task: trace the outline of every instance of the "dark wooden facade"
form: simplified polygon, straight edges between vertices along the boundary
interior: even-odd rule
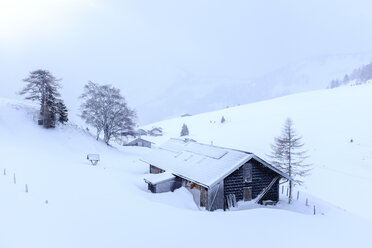
[[[264,189],[269,186],[269,185],[278,174],[272,170],[266,167],[259,162],[252,159],[238,169],[224,179],[224,196],[226,199],[229,194],[234,194],[237,201],[244,200],[250,200],[248,199],[244,199],[244,193],[246,193],[246,197],[250,188],[251,194],[250,198],[254,199],[261,194]],[[279,199],[279,179],[265,195],[261,200],[271,200],[277,202]],[[243,174],[244,170],[247,166],[251,166],[252,170],[252,178],[251,182],[247,182],[244,178]]]
[[[155,166],[151,165],[150,166],[149,172],[152,174],[157,174],[165,172],[165,170],[163,170]]]
[[[218,209],[225,209],[228,207],[227,202],[229,196],[234,195],[235,201],[243,201],[256,200],[272,182],[276,182],[272,186],[260,199],[257,203],[261,203],[265,200],[270,200],[276,203],[279,199],[279,180],[274,180],[278,177],[278,173],[268,168],[255,159],[251,159],[211,188],[207,188],[202,186],[197,183],[178,177],[175,181],[163,182],[159,185],[149,185],[149,190],[154,193],[172,191],[182,186],[188,189],[192,194],[197,205],[211,211]],[[162,169],[152,165],[150,165],[150,173],[156,173],[154,174],[165,172]]]
[[[178,177],[175,177],[177,178],[167,180],[160,183],[154,184],[148,183],[148,190],[149,190],[153,193],[158,193],[169,192],[169,191],[173,192],[174,190],[179,188],[182,187],[182,179]]]

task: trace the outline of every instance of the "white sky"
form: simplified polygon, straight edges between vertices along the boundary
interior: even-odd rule
[[[259,1],[239,0],[159,0],[155,1],[132,0],[0,0],[0,97],[16,97],[15,93],[23,86],[21,79],[26,77],[29,71],[41,68],[50,70],[55,76],[63,78],[63,95],[70,108],[77,109],[77,98],[88,79],[100,83],[110,83],[120,88],[132,106],[139,106],[170,85],[178,82],[183,75],[223,77],[246,79],[257,77],[282,66],[305,58],[329,54],[361,53],[371,52],[372,36],[369,29],[372,23],[371,2],[364,0],[317,0],[309,1],[287,0],[266,0]]]

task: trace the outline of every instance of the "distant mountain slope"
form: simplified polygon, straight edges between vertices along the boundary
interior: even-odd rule
[[[306,59],[290,65],[285,66],[277,70],[257,78],[241,78],[229,77],[197,76],[190,74],[186,74],[161,94],[138,107],[140,118],[142,123],[147,123],[179,116],[185,113],[194,114],[222,109],[228,106],[235,106],[273,98],[280,96],[317,89],[326,89],[331,79],[343,77],[345,73],[347,73],[355,68],[372,61],[372,54],[359,54],[355,55],[343,55],[325,56]],[[249,75],[249,68],[247,68],[247,75]]]
[[[372,62],[363,66],[353,70],[353,72],[343,75],[345,76],[341,79],[335,79],[330,82],[329,86],[330,88],[334,88],[339,87],[345,85],[358,85],[363,84],[370,83],[372,79]]]
[[[252,152],[263,158],[270,152],[270,145],[273,141],[274,137],[279,135],[284,121],[287,117],[291,117],[299,134],[303,136],[303,140],[310,156],[309,162],[314,164],[314,169],[311,176],[306,179],[306,187],[311,193],[363,216],[367,216],[372,220],[372,214],[369,208],[372,201],[363,197],[363,195],[372,195],[372,117],[370,113],[372,108],[372,85],[358,86],[308,92],[221,110],[188,117],[182,117],[156,123],[148,126],[161,126],[166,136],[152,139],[153,142],[162,142],[170,137],[180,137],[181,128],[184,123],[188,126],[190,135],[188,137],[200,142],[239,149]],[[226,121],[223,125],[220,121],[223,115]],[[359,202],[363,198],[364,203]]]

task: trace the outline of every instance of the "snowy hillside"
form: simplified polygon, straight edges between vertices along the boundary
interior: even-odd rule
[[[180,135],[181,127],[183,123],[187,124],[190,133],[189,137],[201,142],[240,149],[252,152],[263,158],[267,158],[273,138],[281,133],[281,128],[286,117],[291,117],[299,134],[303,136],[303,140],[310,156],[309,162],[315,165],[311,176],[307,178],[304,190],[325,200],[372,220],[372,214],[370,210],[371,200],[363,196],[372,194],[372,118],[370,114],[372,107],[372,85],[364,85],[303,93],[251,104],[188,117],[178,118],[149,125],[162,127],[165,133],[164,137],[151,140],[155,142],[161,142],[169,137],[176,137]],[[223,115],[227,123],[219,123]]]
[[[368,112],[372,106],[370,98],[372,86],[344,88],[301,94],[195,116],[175,119],[154,124],[163,127],[167,136],[153,139],[159,144],[169,136],[178,136],[183,122],[188,124],[191,136],[199,141],[251,151],[262,157],[267,153],[273,137],[279,133],[284,118],[291,115],[299,133],[303,135],[315,169],[299,199],[293,206],[287,206],[283,200],[277,207],[256,207],[242,211],[218,211],[212,212],[200,211],[193,202],[191,194],[182,188],[173,193],[151,194],[142,180],[149,168],[138,159],[150,150],[143,148],[128,147],[117,149],[108,147],[97,141],[86,132],[73,126],[59,127],[55,130],[45,130],[36,125],[33,116],[37,111],[37,106],[6,100],[0,100],[0,149],[1,153],[0,176],[0,247],[191,247],[228,247],[252,245],[263,247],[335,247],[367,247],[372,219],[367,210],[371,202],[363,197],[371,194],[372,178],[372,142],[369,130],[372,121]],[[101,160],[95,168],[86,159],[87,153],[100,153]],[[308,197],[311,205],[318,205],[317,215],[312,215],[312,208],[304,206],[304,197]],[[225,124],[218,123],[223,115],[227,119]],[[27,183],[28,193],[24,192]]]
[[[260,76],[252,77],[248,75],[244,78],[240,77],[223,77],[201,76],[190,74],[186,74],[181,77],[171,86],[163,90],[163,94],[157,94],[154,99],[151,98],[146,102],[137,106],[140,116],[141,123],[147,123],[152,120],[158,120],[159,118],[176,117],[184,113],[194,114],[218,110],[227,106],[235,106],[269,99],[285,95],[313,90],[324,89],[328,87],[330,81],[336,78],[342,78],[345,74],[362,65],[372,61],[372,54],[365,54],[334,55],[309,58],[281,67],[274,71]]]

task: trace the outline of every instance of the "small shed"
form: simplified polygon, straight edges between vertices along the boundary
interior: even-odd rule
[[[143,161],[149,164],[150,173],[155,174],[161,174],[166,173],[175,177],[171,179],[168,176],[168,181],[145,180],[149,185],[151,192],[156,193],[173,190],[180,185],[186,188],[192,193],[195,203],[199,206],[211,211],[218,209],[225,209],[233,206],[239,201],[254,201],[258,203],[268,200],[275,202],[279,201],[279,180],[282,178],[288,180],[292,179],[287,175],[252,153],[233,149],[204,144],[193,141],[177,139],[171,139],[142,158]],[[157,189],[158,184],[161,190]],[[163,186],[167,182],[167,186]]]
[[[143,129],[139,129],[136,131],[136,135],[139,136],[146,136],[147,135],[147,131]]]
[[[161,193],[171,191],[173,192],[176,189],[181,187],[182,185],[182,180],[171,173],[167,172],[156,174],[151,174],[147,175],[144,179],[145,181],[148,185],[148,189],[153,193]]]
[[[141,138],[137,138],[131,141],[124,145],[127,146],[133,146],[146,147],[151,148],[151,145],[154,143],[147,140],[145,140]]]
[[[156,127],[152,128],[152,129],[148,131],[148,134],[151,136],[161,136],[163,135],[163,131],[162,128],[158,127]]]

